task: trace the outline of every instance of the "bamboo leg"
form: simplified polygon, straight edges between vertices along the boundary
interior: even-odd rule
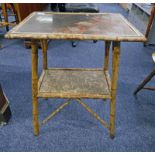
[[[16,23],[17,25],[19,22],[18,16],[15,6],[17,4],[11,3],[10,3],[12,9],[15,17]]]
[[[104,64],[104,71],[107,71],[109,67],[109,54],[111,42],[109,41],[105,41],[105,51]]]
[[[112,97],[110,105],[110,137],[113,139],[115,136],[115,121],[116,105],[116,93],[117,87],[118,73],[119,67],[120,51],[120,42],[113,42],[113,56],[112,60],[113,58],[112,63],[112,76],[111,91],[111,95]]]
[[[105,50],[104,63],[104,70],[103,68],[104,72],[107,71],[108,71],[109,67],[109,55],[110,49],[111,41],[105,41]],[[103,101],[106,101],[106,99],[103,99]]]
[[[48,45],[47,40],[40,40],[42,51],[42,58],[43,56],[42,60],[43,68],[44,70],[48,69],[47,55],[47,51]],[[48,98],[45,98],[46,101]]]
[[[5,22],[5,23],[8,23],[8,19],[7,8],[6,4],[4,4],[6,3],[2,4],[2,10]],[[6,26],[6,31],[9,31],[9,27],[8,24]]]
[[[47,40],[41,40],[40,43],[41,41],[41,45],[43,56],[43,69],[47,69],[48,65],[47,64],[47,48],[48,44],[47,46]]]
[[[39,130],[38,115],[38,100],[37,96],[38,90],[38,48],[36,46],[36,42],[34,41],[33,40],[31,44],[32,52],[32,98],[33,114],[33,119],[34,131],[34,135],[37,135],[35,136],[39,135]]]

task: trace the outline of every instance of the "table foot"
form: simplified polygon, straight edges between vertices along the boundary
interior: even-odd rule
[[[34,136],[37,136],[35,137],[39,136],[39,131],[38,133],[34,133]]]
[[[114,134],[110,134],[110,138],[113,139],[115,138],[115,135]]]

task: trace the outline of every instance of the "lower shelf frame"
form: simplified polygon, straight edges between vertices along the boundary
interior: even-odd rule
[[[37,96],[41,98],[76,98],[80,98],[101,99],[111,99],[111,80],[108,71],[103,71],[103,69],[101,68],[49,68],[51,69],[43,70],[43,71],[39,79],[38,84],[38,94]]]

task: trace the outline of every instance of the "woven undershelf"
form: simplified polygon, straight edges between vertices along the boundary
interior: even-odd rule
[[[108,73],[103,71],[103,69],[68,69],[62,68],[64,69],[52,69],[44,70],[41,75],[38,84],[38,97],[50,97],[57,98],[55,97],[62,98],[111,98],[110,87],[110,77]]]

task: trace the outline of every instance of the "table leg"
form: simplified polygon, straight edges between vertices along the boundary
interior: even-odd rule
[[[41,41],[41,45],[43,56],[43,69],[47,69],[48,65],[47,64],[47,51],[48,45],[47,40],[41,40],[40,43]]]
[[[107,71],[109,67],[109,55],[110,49],[111,41],[105,41],[105,51],[104,64],[104,71]]]
[[[112,95],[110,106],[110,137],[113,138],[115,137],[115,121],[116,105],[116,93],[117,87],[118,73],[119,67],[120,51],[120,42],[113,42],[113,56],[112,60],[113,58],[112,63],[112,75],[111,90],[111,97]]]
[[[8,18],[7,7],[5,3],[3,3],[2,6],[2,11],[4,18],[5,21],[4,22],[8,23]],[[9,31],[9,27],[10,26],[6,25],[6,31]]]
[[[37,135],[35,136],[39,135],[39,130],[38,115],[38,100],[37,96],[38,90],[38,47],[36,46],[36,42],[34,41],[33,40],[31,44],[32,52],[32,98],[33,114],[33,119],[34,131],[34,135]]]

